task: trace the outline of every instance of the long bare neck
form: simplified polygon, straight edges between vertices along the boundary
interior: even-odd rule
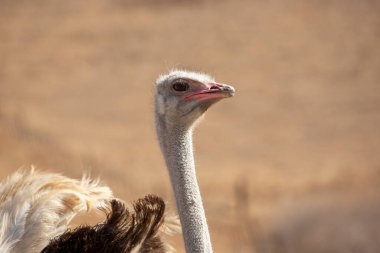
[[[192,135],[192,130],[181,127],[172,127],[167,125],[164,120],[159,118],[159,115],[156,115],[156,124],[158,137],[160,144],[169,172],[178,210],[182,226],[182,230],[186,249],[186,252],[212,253],[211,243],[207,224],[199,188],[196,177],[195,167],[193,154]]]

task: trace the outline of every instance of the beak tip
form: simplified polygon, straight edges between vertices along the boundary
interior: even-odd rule
[[[228,92],[230,96],[230,97],[234,96],[235,92],[235,88],[234,87],[229,85],[225,85],[222,90]]]

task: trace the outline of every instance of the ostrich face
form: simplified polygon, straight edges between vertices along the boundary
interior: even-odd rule
[[[189,127],[213,104],[222,99],[233,96],[235,91],[233,87],[228,85],[216,83],[210,76],[200,73],[176,70],[158,78],[156,82],[156,111],[160,118],[165,118],[166,123],[181,126]]]

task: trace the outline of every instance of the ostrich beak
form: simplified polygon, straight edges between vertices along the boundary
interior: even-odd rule
[[[212,99],[219,99],[231,97],[234,95],[235,91],[234,87],[231,86],[226,84],[214,83],[210,83],[206,85],[208,87],[205,89],[203,89],[197,92],[193,92],[188,94],[184,96],[184,100],[195,99],[199,101],[207,100]]]

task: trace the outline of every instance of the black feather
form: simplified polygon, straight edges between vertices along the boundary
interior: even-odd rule
[[[149,195],[133,203],[134,212],[130,212],[120,200],[112,200],[110,204],[111,210],[106,211],[108,217],[105,221],[94,226],[82,226],[73,230],[69,230],[60,236],[53,239],[42,251],[42,253],[123,253],[127,253],[139,246],[138,252],[144,253],[151,252],[155,252],[162,253],[167,252],[167,248],[158,235],[158,231],[164,220],[165,204],[161,198],[153,195]]]

